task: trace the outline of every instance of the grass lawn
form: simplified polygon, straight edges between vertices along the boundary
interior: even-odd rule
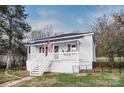
[[[19,83],[13,86],[18,87],[124,87],[124,70],[123,68],[121,73],[119,73],[119,69],[118,68],[114,68],[112,71],[112,73],[108,73],[106,68],[105,70],[107,71],[103,71],[103,73],[100,69],[100,72],[90,72],[92,71],[85,73],[73,74],[57,73],[46,73],[41,76],[36,77],[31,80],[26,81]],[[5,75],[3,70],[0,70],[0,84],[8,81],[19,79],[23,77],[28,76],[28,73],[26,71],[22,70],[12,70],[8,72],[10,74],[14,76],[17,76],[15,77],[7,76]],[[106,62],[105,58],[98,58],[97,61],[105,63]],[[117,60],[116,63],[118,63]],[[98,69],[99,71],[99,68]]]
[[[20,78],[22,78],[30,75],[29,74],[26,70],[11,70],[9,71],[8,72],[8,73],[14,76],[16,76]]]
[[[15,70],[11,70],[7,73],[9,73],[13,75],[13,77],[11,76],[9,76],[5,75],[4,71],[5,73],[5,70],[0,70],[0,84],[10,81],[19,79],[23,77],[28,75],[26,71],[21,70],[17,71]],[[14,76],[15,76],[16,77],[14,77]]]
[[[112,73],[105,72],[89,73],[73,74],[51,73],[46,73],[42,76],[37,77],[31,80],[20,83],[16,85],[13,86],[17,87],[111,87],[111,86],[115,87],[116,85],[116,87],[123,86],[124,88],[124,73],[122,73],[120,74],[117,69],[114,69]]]
[[[112,73],[109,73],[105,71],[103,73],[100,69],[101,72],[94,72],[90,73],[92,72],[85,73],[75,74],[55,73],[46,73],[42,76],[37,77],[31,80],[20,83],[16,85],[13,86],[18,87],[34,87],[32,86],[39,87],[124,87],[124,71],[123,69],[120,75],[119,70],[120,69],[116,68],[112,70]],[[107,61],[105,57],[99,57],[101,58],[97,58],[97,62],[101,62],[105,63]],[[118,63],[118,58],[115,58],[116,63]]]
[[[108,57],[97,57],[96,60],[98,62],[108,62]],[[119,62],[118,57],[114,57],[114,61],[117,62]],[[122,58],[121,59],[123,62],[124,60],[123,58]]]

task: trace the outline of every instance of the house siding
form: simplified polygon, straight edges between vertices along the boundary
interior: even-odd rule
[[[79,54],[79,58],[80,59],[76,60],[75,61],[76,57],[74,58],[69,58],[69,60],[57,60],[53,59],[52,62],[52,63],[47,70],[48,71],[53,72],[68,73],[72,73],[76,72],[79,73],[79,70],[82,69],[89,70],[87,69],[92,69],[92,63],[95,59],[95,48],[94,46],[92,34],[84,36],[83,36],[76,38],[78,37],[71,39],[73,38],[69,39],[69,40],[73,40],[72,41],[67,43],[65,42],[61,43],[63,42],[59,43],[58,42],[56,43],[55,41],[54,46],[56,46],[56,45],[60,47],[61,45],[65,51],[66,49],[67,51],[66,47],[67,49],[67,44],[72,44],[70,45],[77,44],[77,41],[79,41],[78,44],[79,42],[79,47],[78,45],[79,51],[78,49]],[[31,46],[31,54],[34,54],[32,55],[39,53],[39,48],[40,44],[39,46],[35,46],[36,42],[35,44],[34,42],[34,46]],[[27,65],[27,70],[30,71],[30,68],[28,64]],[[59,48],[59,52],[62,52],[62,50],[63,49]],[[67,41],[65,40],[67,39],[63,39],[63,41]],[[58,57],[61,59],[61,56]],[[74,72],[74,68],[76,69]],[[39,42],[38,42],[37,43],[41,43]],[[68,42],[68,38],[67,40]],[[71,59],[73,60],[70,60]]]

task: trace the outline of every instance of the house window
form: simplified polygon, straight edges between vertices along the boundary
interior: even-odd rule
[[[72,45],[72,48],[75,48],[76,46],[77,45]]]
[[[58,52],[59,50],[59,46],[54,46],[54,52]]]
[[[28,50],[29,55],[31,52],[31,47],[29,45]]]
[[[68,49],[67,52],[70,52],[71,48],[69,43],[68,45]]]
[[[72,45],[72,51],[76,51],[76,45]]]
[[[41,53],[41,51],[42,47],[39,47],[39,53]]]
[[[39,48],[39,53],[42,53],[40,52],[44,53],[44,47],[42,46],[40,47]]]
[[[44,47],[42,47],[42,51],[44,54]]]

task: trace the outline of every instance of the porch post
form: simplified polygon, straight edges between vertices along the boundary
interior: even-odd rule
[[[44,53],[46,57],[46,51],[47,53],[46,48],[46,44],[43,45],[44,49]]]
[[[77,51],[80,52],[80,43],[81,42],[77,41]]]
[[[80,61],[80,41],[77,41],[77,46],[78,58]]]
[[[52,52],[54,55],[54,42],[53,44],[52,48],[53,46]]]
[[[52,51],[52,59],[54,59],[54,42],[53,44],[52,48],[53,46]]]

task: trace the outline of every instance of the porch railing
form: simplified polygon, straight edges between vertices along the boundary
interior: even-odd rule
[[[58,53],[54,53],[54,60],[79,60],[79,52],[60,52]]]

